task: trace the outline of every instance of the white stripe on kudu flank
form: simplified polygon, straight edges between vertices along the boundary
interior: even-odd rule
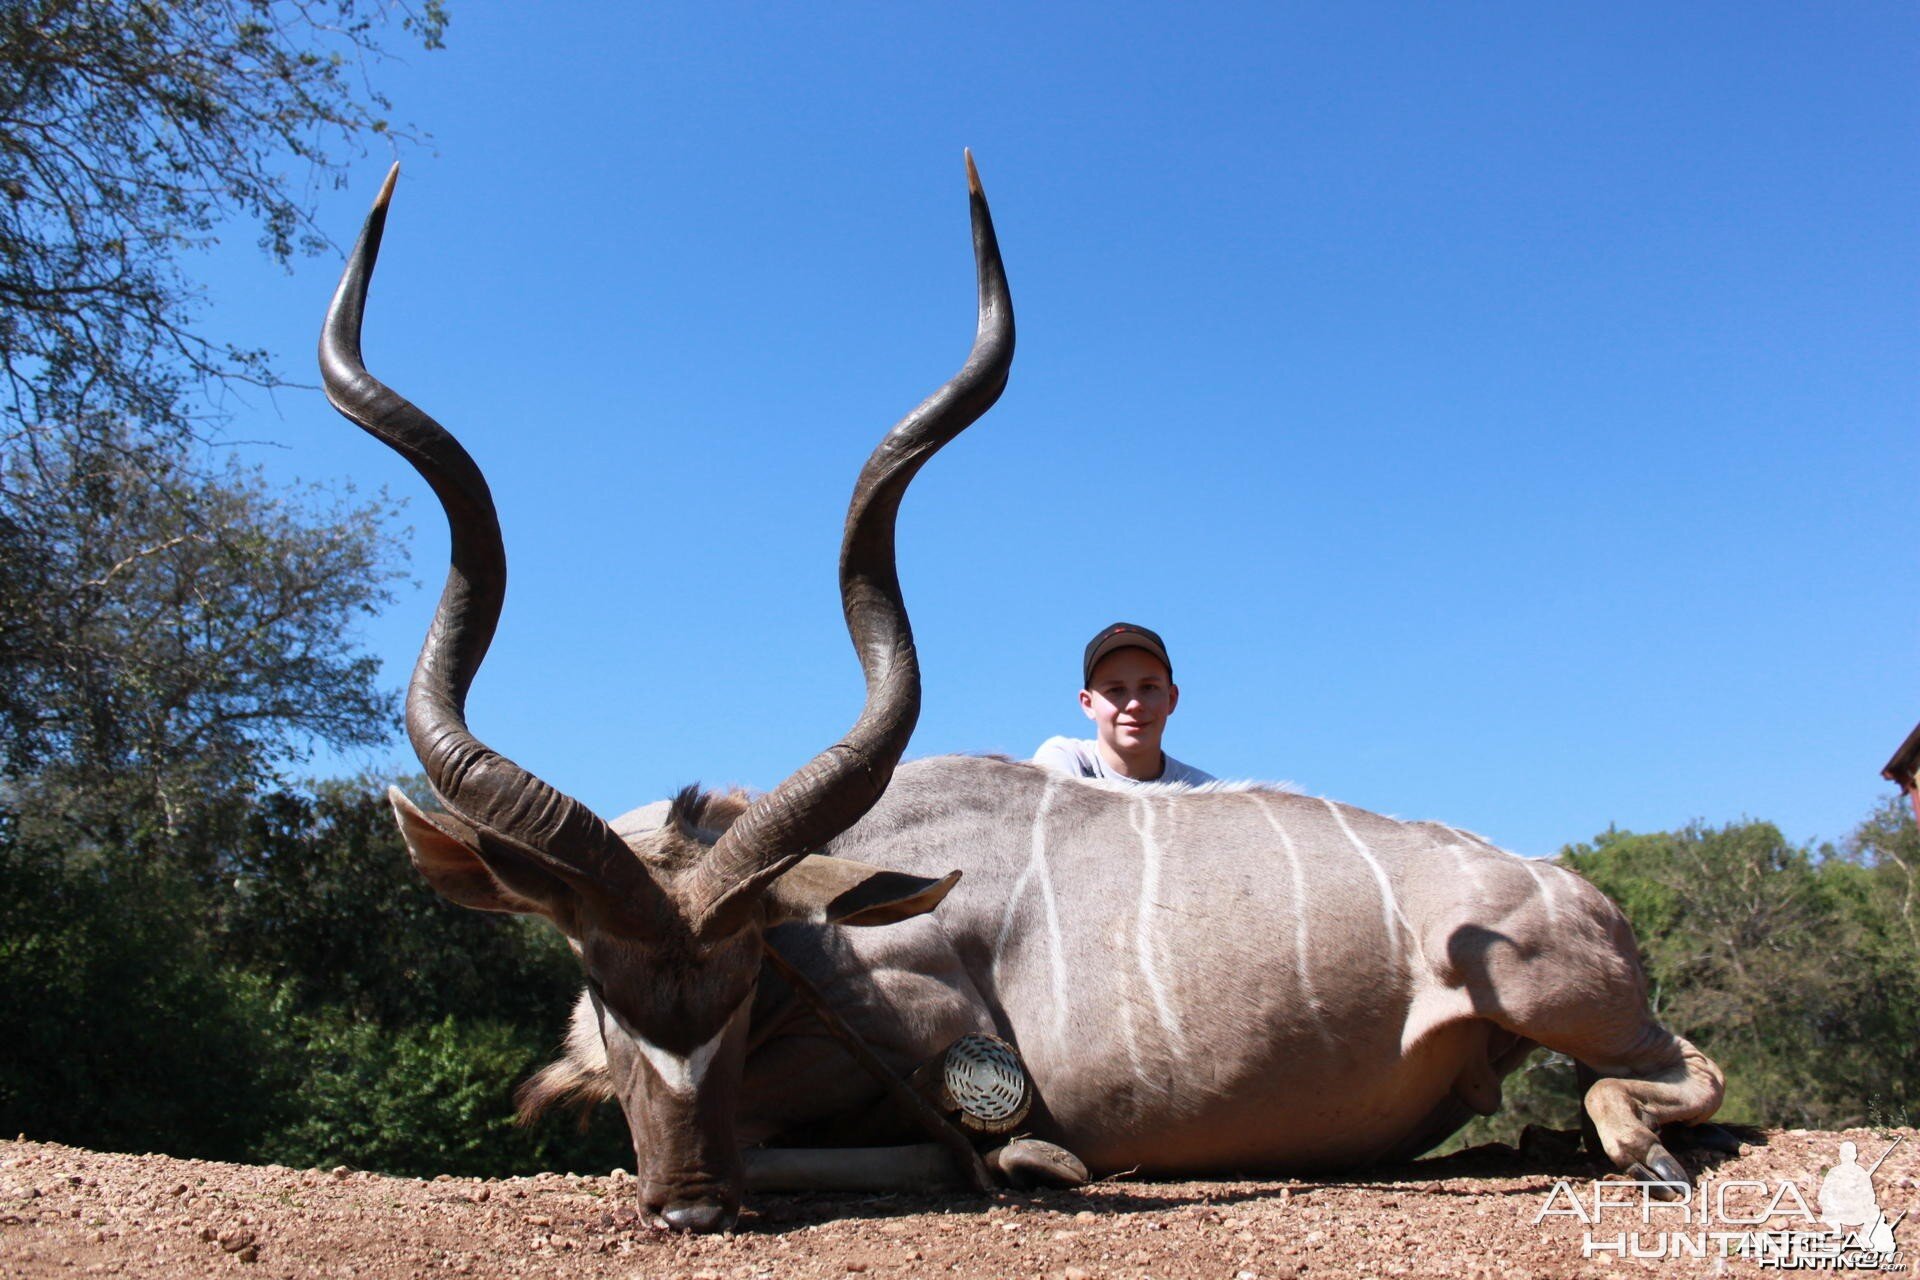
[[[1153,836],[1154,816],[1154,800],[1143,798],[1129,809],[1129,820],[1141,840],[1143,856],[1141,885],[1136,926],[1136,944],[1140,970],[1152,996],[1158,1020],[1176,1055],[1184,1051],[1183,1037],[1175,1011],[1171,1006],[1157,971],[1153,942],[1153,911],[1158,894],[1161,851]]]
[[[1296,929],[1296,967],[1302,994],[1308,1006],[1316,1016],[1316,1025],[1325,1039],[1329,1031],[1323,1017],[1324,1009],[1312,983],[1309,955],[1309,915],[1303,869],[1292,837],[1275,817],[1268,805],[1259,795],[1249,792],[1248,796],[1273,830],[1281,845],[1289,864],[1292,879]]]
[[[1548,884],[1542,877],[1538,868],[1528,859],[1520,858],[1521,864],[1534,882],[1537,890],[1546,908],[1547,922],[1551,928],[1557,921],[1557,912],[1554,894]]]
[[[1012,931],[1019,903],[1030,880],[1038,878],[1043,909],[1049,936],[1053,1016],[1056,1042],[1061,1041],[1065,1034],[1067,1011],[1067,980],[1063,942],[1055,894],[1046,853],[1046,818],[1059,784],[1058,779],[1049,779],[1041,795],[1031,830],[1029,859],[1009,895],[993,950],[995,966]]]
[[[1465,847],[1453,842],[1447,842],[1444,846],[1452,855],[1457,868],[1473,887],[1477,898],[1481,885],[1481,875],[1474,859],[1464,856],[1467,852]]]
[[[1382,901],[1383,919],[1393,960],[1397,964],[1401,961],[1399,935],[1395,924],[1405,931],[1424,961],[1424,952],[1417,935],[1401,911],[1385,871],[1369,849],[1351,828],[1335,802],[1322,798],[1321,802],[1325,805],[1343,834],[1366,863],[1378,884]]]
[[[1540,868],[1530,859],[1499,846],[1474,833],[1455,828],[1449,828],[1457,835],[1470,842],[1473,846],[1518,862],[1532,879],[1545,906],[1549,926],[1556,924],[1558,915],[1554,892],[1540,874]],[[1548,870],[1560,870],[1549,865]]]
[[[1474,851],[1456,840],[1444,839],[1435,841],[1449,853],[1457,871],[1469,882],[1477,899],[1484,885],[1479,867],[1475,864],[1480,860],[1473,855]],[[1440,828],[1451,833],[1452,828]]]

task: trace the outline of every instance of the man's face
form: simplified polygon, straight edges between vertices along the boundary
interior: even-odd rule
[[[1176,709],[1179,689],[1172,683],[1167,667],[1144,649],[1128,647],[1110,652],[1095,666],[1089,686],[1079,694],[1084,713],[1095,723],[1100,740],[1126,759],[1158,754],[1167,717]]]

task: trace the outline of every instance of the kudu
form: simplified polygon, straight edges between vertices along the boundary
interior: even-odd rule
[[[377,198],[329,310],[320,349],[325,385],[335,407],[414,464],[444,504],[452,537],[451,571],[407,693],[407,731],[445,812],[425,813],[396,791],[391,797],[414,864],[441,895],[473,909],[543,914],[566,935],[587,972],[564,1058],[532,1081],[524,1103],[533,1109],[566,1095],[617,1099],[632,1131],[643,1211],[665,1227],[715,1231],[735,1221],[743,1185],[743,1148],[772,1140],[835,1146],[906,1141],[911,1127],[761,959],[770,941],[897,1070],[912,1070],[967,1033],[992,1032],[1018,1045],[1036,1088],[1031,1130],[1075,1152],[1093,1172],[1224,1173],[1352,1166],[1421,1153],[1499,1102],[1502,1079],[1539,1044],[1572,1055],[1593,1080],[1584,1105],[1605,1152],[1619,1168],[1680,1180],[1656,1126],[1707,1119],[1722,1097],[1719,1068],[1652,1018],[1630,928],[1611,902],[1578,877],[1438,823],[1403,823],[1321,799],[1246,784],[1124,792],[1004,759],[943,756],[894,769],[918,714],[918,667],[893,561],[894,519],[906,485],[925,460],[989,408],[1004,386],[1015,340],[1009,294],[987,205],[968,158],[979,330],[963,370],[886,435],[857,478],[839,566],[845,616],[868,684],[866,706],[847,736],[762,798],[683,793],[610,824],[481,743],[465,724],[464,699],[496,626],[504,588],[504,550],[488,488],[473,460],[442,427],[364,370],[358,333],[394,177]],[[1077,1167],[1010,1143],[994,1166],[1005,1174],[1071,1180]]]

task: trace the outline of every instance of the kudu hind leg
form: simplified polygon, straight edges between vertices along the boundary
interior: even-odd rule
[[[1698,1123],[1715,1113],[1723,1096],[1723,1076],[1718,1066],[1691,1044],[1659,1024],[1651,1014],[1630,931],[1618,911],[1595,894],[1584,905],[1590,910],[1568,913],[1566,899],[1554,929],[1514,929],[1463,965],[1476,1010],[1507,1030],[1575,1060],[1598,1078],[1584,1088],[1583,1104],[1605,1156],[1620,1170],[1648,1169],[1664,1179],[1681,1171],[1659,1142],[1658,1126],[1673,1122]]]
[[[1601,1076],[1586,1091],[1582,1102],[1607,1158],[1624,1171],[1649,1173],[1661,1180],[1685,1180],[1684,1171],[1659,1141],[1658,1128],[1668,1123],[1700,1123],[1715,1114],[1724,1094],[1724,1077],[1719,1066],[1689,1042],[1649,1021],[1647,1027],[1648,1052],[1637,1061],[1618,1063],[1577,1055]]]

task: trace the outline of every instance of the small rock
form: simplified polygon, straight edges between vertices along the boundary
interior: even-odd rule
[[[861,1261],[850,1261],[845,1264],[845,1270],[851,1273],[864,1273],[868,1268],[868,1263]]]
[[[236,1258],[243,1263],[253,1263],[257,1261],[259,1256],[259,1251],[256,1245],[248,1244],[235,1253]]]
[[[1090,1273],[1083,1268],[1069,1266],[1062,1272],[1063,1280],[1090,1280]]]
[[[1076,1221],[1088,1222],[1097,1221],[1098,1215],[1093,1212],[1088,1210],[1080,1210],[1073,1215]]]
[[[491,1197],[491,1191],[489,1187],[485,1185],[481,1185],[470,1196],[471,1201],[475,1203],[484,1203]]]
[[[352,1171],[345,1165],[340,1165],[333,1168],[330,1172],[335,1179],[345,1180]]]

